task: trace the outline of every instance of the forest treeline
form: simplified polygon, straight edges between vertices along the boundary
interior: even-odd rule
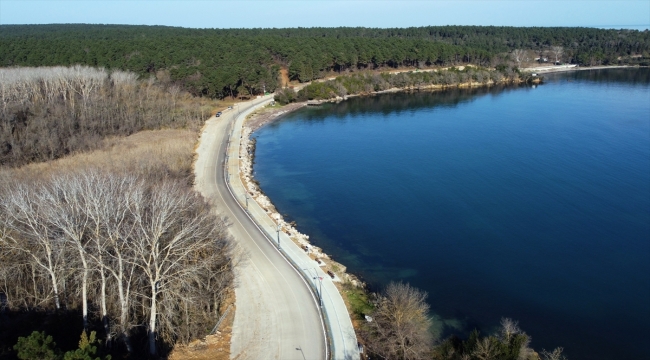
[[[469,64],[487,67],[533,60],[546,54],[554,61],[584,65],[601,65],[627,63],[636,64],[650,61],[650,32],[646,31],[585,28],[532,27],[454,26],[380,29],[376,28],[303,28],[281,29],[193,29],[157,26],[97,25],[68,24],[64,25],[0,25],[0,66],[69,66],[78,64],[130,71],[146,77],[151,74],[168,79],[194,94],[216,98],[249,96],[278,88],[278,72],[284,67],[291,79],[303,82],[323,77],[328,73],[383,68],[446,66]]]
[[[466,66],[462,69],[453,67],[448,69],[433,71],[418,71],[400,72],[395,74],[387,73],[360,72],[349,75],[339,76],[332,80],[313,82],[296,93],[290,88],[280,89],[273,98],[281,104],[287,104],[295,101],[324,100],[350,95],[365,94],[393,89],[410,89],[417,90],[431,88],[443,88],[462,85],[482,86],[490,84],[494,85],[517,84],[540,80],[540,77],[534,77],[529,73],[521,72],[515,67],[498,66],[496,70]]]
[[[207,109],[203,110],[199,101],[176,85],[161,82],[152,77],[139,81],[137,74],[118,70],[112,71],[77,65],[70,67],[0,68],[0,165],[18,166],[32,162],[52,160],[75,152],[96,149],[104,138],[115,135],[125,136],[146,129],[173,128],[187,128],[198,129],[211,114]]]

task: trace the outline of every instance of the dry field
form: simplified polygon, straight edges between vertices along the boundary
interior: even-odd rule
[[[99,150],[76,154],[48,162],[30,164],[19,168],[11,169],[7,168],[0,170],[0,176],[19,181],[31,179],[44,179],[53,174],[84,171],[90,168],[95,168],[118,173],[130,173],[153,178],[159,178],[164,175],[178,179],[187,179],[188,183],[192,181],[192,166],[197,135],[194,131],[173,129],[175,130],[163,130],[143,131],[124,138],[111,138],[104,140]]]

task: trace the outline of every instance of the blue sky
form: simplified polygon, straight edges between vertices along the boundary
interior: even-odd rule
[[[114,0],[0,0],[0,24],[89,23],[164,25],[200,28],[301,27],[323,26],[328,27],[344,26],[395,27],[438,25],[494,25],[517,26],[578,26],[627,28],[650,27],[650,0],[471,0],[440,1],[436,0],[395,1],[381,0],[333,0],[328,1],[312,0],[293,1],[271,0],[248,0],[238,1],[216,0],[187,0],[183,1],[135,0],[130,1]]]

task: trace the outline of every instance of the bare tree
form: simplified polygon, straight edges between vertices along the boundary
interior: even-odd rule
[[[86,175],[83,194],[84,199],[83,204],[83,209],[86,213],[88,217],[88,231],[90,235],[90,248],[89,255],[99,269],[98,270],[100,277],[100,292],[99,292],[101,316],[107,338],[107,343],[111,342],[111,334],[108,321],[108,314],[106,297],[107,279],[105,256],[106,248],[103,241],[104,225],[103,221],[104,207],[115,202],[115,200],[106,198],[107,188],[105,184],[95,171],[91,171]],[[91,195],[89,187],[94,188],[95,192]]]
[[[84,330],[88,328],[88,281],[91,269],[90,269],[87,245],[89,239],[85,236],[89,219],[83,203],[85,197],[83,193],[88,188],[83,185],[82,178],[75,176],[55,177],[49,187],[43,189],[43,207],[45,208],[43,220],[53,229],[57,229],[63,241],[70,245],[71,249],[77,252],[82,268],[82,282],[81,286],[82,300],[82,313]]]
[[[145,203],[135,203],[132,212],[138,233],[128,243],[134,253],[133,264],[143,272],[149,298],[148,319],[149,352],[156,355],[156,333],[158,325],[158,300],[161,293],[172,289],[172,284],[179,281],[183,282],[197,275],[197,258],[203,250],[208,249],[214,241],[225,239],[223,225],[209,211],[207,207],[201,207],[202,200],[176,183],[166,182],[148,194]]]
[[[566,356],[562,355],[563,349],[562,347],[559,347],[553,350],[554,351],[548,352],[547,350],[543,350],[540,355],[541,359],[542,360],[567,360]]]
[[[502,318],[500,324],[501,322],[501,330],[499,335],[502,341],[506,343],[509,343],[513,336],[522,332],[518,325],[518,322],[513,320],[509,318]]]
[[[476,359],[481,360],[496,360],[498,355],[498,351],[495,345],[493,338],[489,337],[485,337],[476,343],[476,347],[472,352],[472,354]]]
[[[501,327],[500,332],[498,335],[499,340],[504,344],[510,347],[518,347],[518,359],[525,360],[529,358],[533,353],[532,349],[529,347],[531,339],[525,332],[520,329],[518,322],[508,318],[501,318]]]
[[[0,164],[18,165],[33,161],[56,159],[74,151],[94,149],[99,146],[101,138],[112,135],[129,135],[135,131],[165,127],[195,127],[203,120],[200,107],[188,103],[188,94],[175,86],[167,88],[155,83],[154,78],[138,82],[136,74],[118,71],[109,74],[106,70],[80,66],[68,67],[0,68]]]
[[[25,253],[31,258],[33,264],[46,272],[50,278],[53,296],[56,309],[61,309],[59,285],[64,264],[65,245],[62,240],[44,219],[46,218],[48,209],[45,204],[43,191],[36,191],[25,185],[17,185],[13,191],[5,195],[1,204],[5,224],[10,224],[10,230],[5,230],[1,240],[7,248]]]
[[[551,52],[553,53],[555,57],[555,62],[553,63],[558,63],[561,59],[564,52],[564,51],[563,47],[559,46],[552,46],[551,48]]]
[[[512,51],[512,54],[515,61],[517,62],[518,66],[522,65],[521,64],[521,62],[524,58],[525,54],[525,50],[520,49],[516,49]]]
[[[129,218],[129,213],[135,202],[142,201],[144,188],[144,184],[135,176],[122,176],[111,174],[103,174],[97,171],[89,171],[84,177],[84,206],[89,218],[89,230],[92,235],[93,250],[90,255],[97,266],[100,277],[100,306],[104,328],[110,339],[111,330],[109,330],[106,291],[108,281],[107,276],[112,276],[114,284],[117,288],[119,314],[118,327],[128,352],[132,351],[129,339],[129,333],[132,326],[129,315],[131,296],[131,288],[135,267],[128,261],[132,256],[127,245],[133,231],[133,225]]]
[[[176,101],[178,96],[181,92],[181,88],[180,87],[176,85],[173,85],[169,87],[167,91],[171,95],[172,105],[172,110],[175,111],[176,109]]]
[[[82,174],[57,175],[42,183],[0,184],[0,310],[11,305],[27,310],[36,306],[42,309],[60,309],[65,295],[67,309],[73,310],[80,306],[86,327],[92,314],[91,305],[98,305],[107,334],[121,334],[128,351],[132,351],[128,333],[134,326],[145,326],[149,329],[150,352],[156,353],[156,340],[161,339],[168,344],[204,336],[217,319],[224,295],[232,285],[235,260],[232,243],[226,234],[224,220],[216,217],[206,202],[182,181],[146,182],[134,176],[111,174],[93,170]],[[66,287],[77,291],[65,291]]]
[[[370,351],[385,359],[423,359],[429,357],[434,339],[429,331],[431,322],[428,316],[429,307],[426,301],[427,293],[408,285],[410,284],[398,283],[390,283],[381,297],[372,315],[373,321],[369,323],[368,344]]]

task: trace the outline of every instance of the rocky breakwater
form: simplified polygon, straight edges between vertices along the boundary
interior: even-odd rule
[[[356,276],[346,273],[346,267],[334,260],[320,248],[310,243],[309,236],[298,231],[295,222],[287,222],[277,210],[269,198],[261,190],[257,181],[252,175],[255,150],[255,140],[250,138],[254,130],[276,119],[282,114],[286,113],[288,109],[278,108],[274,108],[260,111],[253,114],[244,122],[239,152],[240,156],[240,176],[250,199],[255,200],[280,227],[283,232],[296,244],[302,249],[326,271],[334,275],[334,281],[347,282],[358,288],[365,286]],[[295,106],[290,110],[294,110],[302,106]]]

